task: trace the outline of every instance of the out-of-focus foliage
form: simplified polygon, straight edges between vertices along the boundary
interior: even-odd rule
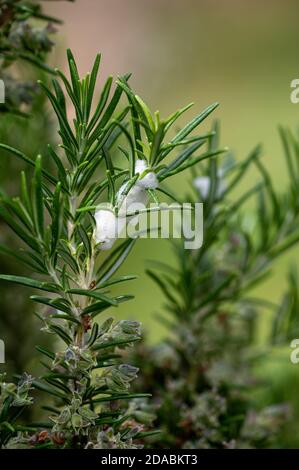
[[[159,266],[159,271],[148,271],[150,275],[162,290],[165,297],[167,314],[161,318],[171,332],[170,339],[151,349],[143,345],[135,361],[143,371],[141,379],[142,387],[151,391],[156,402],[157,424],[162,430],[162,438],[153,442],[157,447],[211,448],[269,447],[283,445],[276,438],[291,412],[285,404],[268,406],[262,409],[255,408],[252,398],[252,392],[266,384],[259,383],[253,373],[254,368],[266,357],[255,345],[255,337],[258,315],[262,307],[276,309],[270,302],[252,296],[251,289],[271,274],[270,270],[276,258],[298,242],[299,232],[298,147],[292,135],[282,129],[281,134],[285,148],[286,163],[289,169],[290,180],[288,190],[282,194],[274,188],[270,177],[261,160],[261,150],[258,146],[243,163],[235,164],[229,157],[221,163],[215,159],[200,169],[200,176],[193,172],[193,182],[196,189],[195,201],[204,201],[204,242],[202,247],[194,252],[184,249],[181,244],[174,244],[177,261],[176,269],[166,265]],[[298,322],[296,278],[292,274],[290,291],[286,296],[282,306],[293,332],[294,321]],[[234,200],[232,190],[243,181],[251,165],[256,165],[260,171],[261,179],[256,186]],[[252,213],[244,210],[244,205],[250,196],[257,199],[257,209]],[[284,333],[281,308],[273,325],[276,332]]]
[[[274,345],[283,345],[287,344],[292,340],[299,338],[299,281],[298,272],[295,266],[292,266],[288,275],[288,288],[283,297],[281,303],[276,312],[273,323],[271,338]]]
[[[55,72],[46,64],[47,54],[51,51],[53,44],[51,36],[56,31],[52,24],[61,23],[57,19],[44,15],[40,4],[32,2],[17,0],[0,0],[0,78],[4,81],[5,87],[5,103],[0,105],[0,112],[12,112],[15,114],[23,114],[23,108],[31,104],[37,90],[36,84],[31,80],[24,79],[24,69],[20,68],[20,63],[25,62],[51,73]]]

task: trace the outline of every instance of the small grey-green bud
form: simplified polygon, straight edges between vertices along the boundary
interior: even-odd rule
[[[141,323],[136,321],[132,321],[122,320],[119,323],[119,324],[124,334],[140,335],[141,333],[140,328],[141,330]]]

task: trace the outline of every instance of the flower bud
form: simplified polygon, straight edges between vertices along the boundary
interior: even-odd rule
[[[141,323],[136,321],[121,320],[119,323],[119,325],[123,333],[131,335],[135,335],[139,336],[141,333],[140,328],[141,330]]]
[[[128,364],[120,364],[122,365],[118,366],[118,371],[120,372],[122,379],[126,381],[130,381],[137,377],[137,376],[139,369],[135,367]]]

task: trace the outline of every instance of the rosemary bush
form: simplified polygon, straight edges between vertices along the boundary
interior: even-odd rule
[[[57,340],[55,351],[37,346],[37,350],[43,357],[44,374],[36,379],[24,372],[16,384],[6,382],[5,376],[1,377],[1,394],[0,433],[1,445],[11,447],[115,448],[136,447],[134,440],[147,436],[147,429],[136,423],[137,417],[148,424],[151,418],[143,404],[141,410],[133,399],[148,397],[147,393],[130,393],[130,384],[136,377],[139,369],[123,362],[122,351],[140,339],[140,324],[135,321],[123,320],[116,322],[111,318],[98,322],[98,315],[131,299],[129,295],[112,296],[113,285],[132,280],[134,276],[114,276],[132,249],[136,239],[117,240],[120,233],[114,231],[117,222],[131,213],[125,211],[133,202],[147,202],[149,197],[157,202],[159,192],[171,196],[161,183],[167,178],[222,152],[208,144],[215,133],[211,132],[194,137],[190,135],[215,108],[216,104],[209,107],[186,125],[171,139],[166,134],[190,105],[174,113],[165,120],[160,119],[159,113],[152,114],[146,105],[131,89],[128,83],[129,75],[119,78],[111,97],[112,77],[108,78],[94,107],[93,103],[100,60],[98,55],[91,73],[81,80],[72,53],[68,51],[70,80],[58,69],[52,82],[53,90],[40,83],[57,116],[61,143],[57,149],[50,145],[47,152],[55,170],[45,170],[41,154],[34,160],[21,151],[1,143],[0,148],[23,161],[34,170],[30,186],[25,172],[21,172],[21,197],[11,198],[2,192],[0,214],[24,245],[18,253],[6,246],[5,251],[37,275],[28,277],[2,274],[0,279],[41,291],[29,298],[44,307],[36,311],[45,332],[52,334]],[[47,393],[47,401],[43,421],[26,427],[17,420],[23,408],[32,404],[31,389]],[[72,123],[68,116],[69,106],[73,107],[75,118]],[[121,400],[132,401],[128,408],[120,407]],[[173,150],[179,150],[175,158],[165,160]],[[100,202],[109,203],[109,209],[97,208]],[[119,109],[122,96],[126,98],[126,104]],[[198,152],[205,144],[207,148],[203,153]]]
[[[256,147],[245,160],[239,163],[233,162],[231,155],[219,160],[215,158],[192,173],[194,200],[204,201],[204,244],[198,251],[186,251],[181,243],[173,244],[177,262],[176,268],[158,263],[158,268],[147,272],[161,289],[165,297],[165,313],[160,318],[171,334],[169,339],[153,348],[141,345],[133,359],[142,369],[143,373],[137,384],[152,392],[157,414],[156,424],[163,432],[151,445],[156,447],[217,448],[268,447],[278,445],[277,436],[289,416],[289,408],[282,404],[259,409],[254,407],[252,392],[263,385],[257,381],[253,373],[255,367],[266,355],[256,347],[255,340],[260,310],[267,308],[275,312],[275,304],[264,299],[255,297],[251,291],[270,275],[276,259],[299,241],[298,170],[299,155],[297,139],[287,130],[280,129],[286,162],[289,172],[288,188],[282,194],[276,190],[261,158],[261,147]],[[277,313],[273,318],[273,339],[291,338],[298,330],[297,308],[298,304],[298,281],[293,272],[290,276],[290,287]],[[258,184],[246,191],[242,191],[249,170],[253,166],[257,168],[261,177]],[[210,141],[211,149],[218,146],[217,139],[219,132],[216,124],[215,135]],[[254,212],[246,203],[251,197],[257,200]]]

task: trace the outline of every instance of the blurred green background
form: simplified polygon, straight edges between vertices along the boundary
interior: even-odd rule
[[[190,102],[195,102],[195,107],[188,113],[190,117],[212,102],[219,101],[220,105],[215,115],[221,119],[222,142],[236,153],[238,159],[242,159],[257,143],[263,142],[265,162],[275,178],[278,187],[286,183],[286,171],[277,129],[279,123],[296,128],[299,124],[299,106],[290,102],[290,81],[299,77],[298,24],[299,2],[291,0],[182,0],[78,0],[74,3],[55,2],[45,5],[48,11],[64,20],[65,24],[60,32],[60,43],[51,58],[52,63],[66,69],[64,47],[72,47],[82,73],[89,71],[95,55],[98,51],[102,52],[102,81],[109,74],[116,76],[128,71],[132,72],[132,87],[145,99],[152,109],[159,109],[164,116]],[[154,313],[160,309],[163,299],[159,291],[143,273],[144,265],[148,260],[155,259],[171,262],[171,251],[167,241],[141,240],[126,266],[124,271],[137,273],[142,277],[130,285],[131,292],[136,295],[135,300],[122,307],[121,316],[126,317],[136,317],[142,321],[152,341],[156,341],[165,333],[159,323],[155,321]],[[280,261],[272,280],[262,287],[261,293],[274,300],[279,299],[285,284],[285,271],[289,260],[294,258],[293,252],[288,258]],[[178,177],[173,183],[182,196],[190,183],[185,177]],[[261,321],[261,337],[265,337],[270,316],[265,312]],[[250,183],[257,176],[252,174]]]

